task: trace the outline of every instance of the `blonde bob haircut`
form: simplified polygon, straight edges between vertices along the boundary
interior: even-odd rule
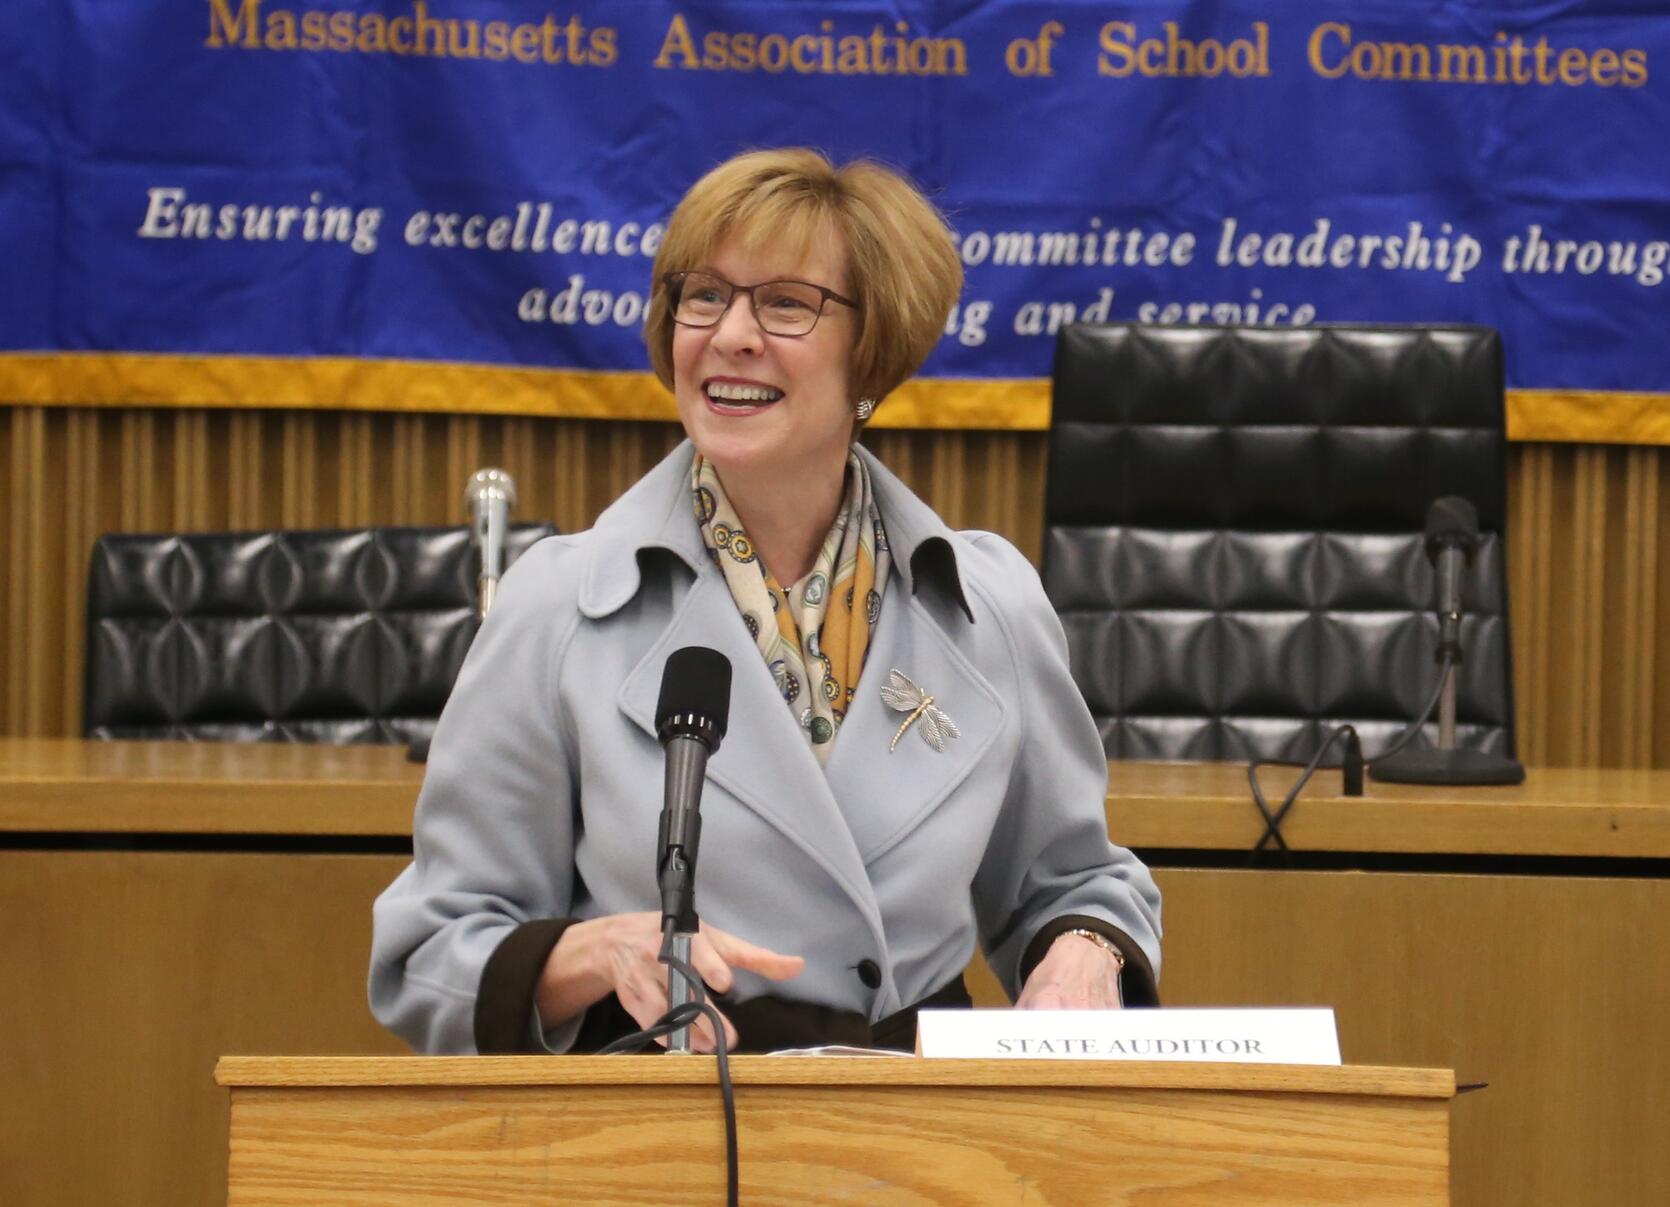
[[[672,214],[654,262],[652,293],[646,316],[645,337],[653,369],[665,387],[673,388],[671,348],[674,328],[664,279],[667,273],[692,270],[707,264],[721,244],[735,240],[749,253],[767,246],[802,257],[833,232],[840,236],[848,254],[845,289],[832,282],[818,282],[858,301],[857,332],[849,373],[854,399],[882,399],[911,376],[934,348],[962,288],[962,269],[947,224],[932,204],[901,174],[873,161],[857,160],[837,168],[823,153],[807,148],[785,148],[742,153],[711,170],[690,189]]]

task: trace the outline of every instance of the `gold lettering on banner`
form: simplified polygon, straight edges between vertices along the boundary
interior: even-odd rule
[[[1048,77],[1054,75],[1051,54],[1055,41],[1064,33],[1064,28],[1060,22],[1052,20],[1044,23],[1035,38],[1020,37],[1012,41],[1005,50],[1005,65],[1011,74],[1020,77]]]
[[[1180,24],[1168,20],[1161,25],[1165,37],[1138,40],[1137,25],[1126,21],[1111,21],[1102,26],[1099,37],[1101,52],[1096,63],[1098,75],[1120,79],[1138,75],[1147,78],[1215,78],[1226,74],[1235,78],[1269,77],[1269,23],[1253,21],[1250,35],[1225,41],[1215,38],[1188,39],[1181,36]]]
[[[818,33],[791,34],[740,30],[707,30],[698,39],[684,13],[674,13],[653,63],[654,68],[745,73],[910,76],[963,76],[968,74],[966,45],[959,39],[916,35],[906,21],[894,21],[891,33],[879,22],[866,34],[838,34],[834,19],[821,20]]]
[[[436,16],[427,0],[413,0],[406,12],[392,16],[377,12],[263,7],[263,0],[208,0],[209,30],[204,45],[217,49],[229,47],[250,50],[384,54],[465,60],[514,61],[530,64],[613,67],[618,60],[617,30],[608,26],[589,27],[577,14],[564,20],[548,13],[538,22],[519,23]]]
[[[210,30],[206,45],[213,47],[242,44],[247,49],[258,49],[260,45],[258,30],[260,19],[260,0],[243,0],[235,18],[229,8],[228,0],[209,0],[210,16]]]
[[[675,53],[682,59],[680,66],[690,70],[699,66],[699,61],[686,19],[680,14],[675,13],[670,24],[659,54],[653,62],[654,67],[663,69],[672,66],[672,57]]]
[[[1349,23],[1327,21],[1314,27],[1307,41],[1306,60],[1313,73],[1323,78],[1397,82],[1476,84],[1575,88],[1584,86],[1640,88],[1649,78],[1647,52],[1642,49],[1555,47],[1544,34],[1530,44],[1520,35],[1497,31],[1489,48],[1475,44],[1437,43],[1360,39]]]

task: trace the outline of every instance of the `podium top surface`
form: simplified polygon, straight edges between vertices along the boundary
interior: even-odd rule
[[[0,738],[0,831],[357,836],[408,836],[424,768],[406,761],[402,747],[115,741]],[[1670,859],[1670,770],[1532,768],[1521,786],[1448,788],[1369,782],[1362,798],[1342,797],[1337,771],[1319,771],[1283,827],[1296,850],[1473,855],[1539,855]],[[1106,813],[1116,842],[1139,848],[1246,851],[1263,832],[1241,763],[1112,763]],[[1281,797],[1298,771],[1268,767],[1260,773],[1267,797]]]
[[[1456,1095],[1453,1070],[1367,1066],[1309,1066],[1167,1062],[925,1059],[908,1056],[736,1056],[730,1059],[732,1079],[738,1085],[777,1085],[899,1087],[1055,1087],[1200,1090],[1449,1099]],[[715,1084],[716,1060],[709,1056],[576,1056],[430,1057],[334,1057],[224,1056],[215,1067],[216,1083],[232,1088],[467,1087]]]

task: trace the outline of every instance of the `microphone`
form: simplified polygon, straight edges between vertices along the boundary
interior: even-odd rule
[[[1464,567],[1472,563],[1479,541],[1477,510],[1468,500],[1455,496],[1446,496],[1433,501],[1426,518],[1425,541],[1426,555],[1435,567],[1437,580],[1437,612],[1439,623],[1439,637],[1436,655],[1437,662],[1459,664],[1463,658],[1460,635],[1462,609],[1461,600],[1461,584]]]
[[[478,616],[484,619],[491,607],[502,571],[509,516],[516,503],[516,489],[512,477],[502,469],[484,468],[472,474],[466,485],[464,497],[472,528],[472,536],[480,552],[480,572],[478,580]],[[407,759],[415,763],[426,763],[431,744],[430,737],[419,737],[408,745]]]
[[[503,558],[510,513],[516,502],[516,490],[513,478],[503,469],[483,468],[472,474],[465,487],[465,502],[471,518],[474,539],[480,551],[480,573],[478,581],[478,608],[484,619],[492,604],[503,568]]]
[[[1454,495],[1437,498],[1427,512],[1424,549],[1436,572],[1436,610],[1439,628],[1436,656],[1441,676],[1435,701],[1438,709],[1438,739],[1435,749],[1410,745],[1430,714],[1431,704],[1390,750],[1370,762],[1369,774],[1384,782],[1451,785],[1516,784],[1524,781],[1524,768],[1515,758],[1456,745],[1458,667],[1463,663],[1461,586],[1465,569],[1473,560],[1481,543],[1476,509],[1468,500]]]
[[[717,750],[727,730],[732,668],[726,656],[710,648],[693,646],[674,651],[665,664],[655,718],[657,735],[665,751],[664,803],[659,822],[657,876],[664,932],[670,939],[672,957],[688,966],[691,940],[700,926],[694,903],[694,882],[700,835],[700,802],[708,759]],[[675,967],[669,967],[668,995],[670,1008],[694,1000],[694,990]],[[690,1051],[687,1026],[669,1036],[668,1051]]]

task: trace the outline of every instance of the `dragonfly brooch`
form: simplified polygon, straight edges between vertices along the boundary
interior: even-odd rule
[[[909,714],[895,733],[888,748],[891,754],[905,733],[914,724],[920,722],[918,730],[924,741],[937,752],[944,752],[946,740],[960,737],[960,732],[948,716],[935,703],[935,699],[896,668],[889,672],[889,682],[880,689],[883,701],[893,710]]]

